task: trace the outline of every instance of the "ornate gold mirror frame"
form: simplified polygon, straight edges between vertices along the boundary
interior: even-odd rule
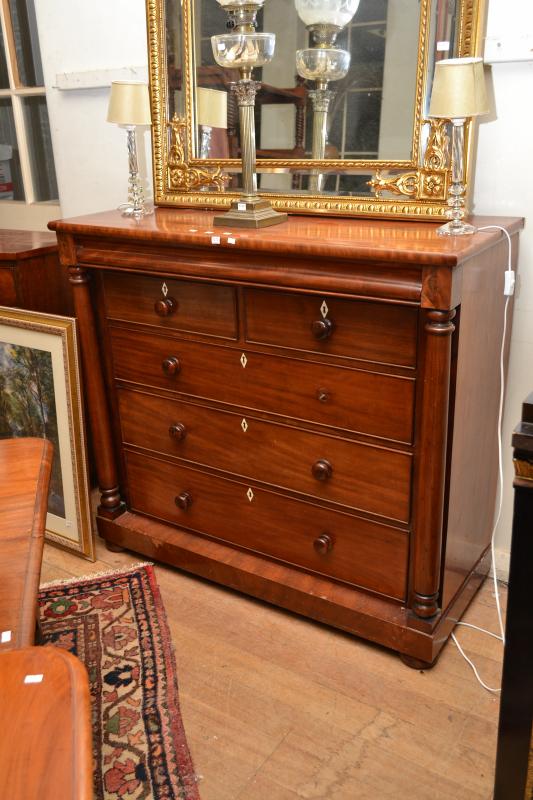
[[[363,171],[373,173],[369,184],[375,196],[351,196],[301,193],[287,194],[272,192],[264,193],[276,210],[302,214],[321,214],[329,216],[367,216],[437,220],[445,219],[447,190],[450,177],[449,133],[446,121],[425,119],[423,113],[432,76],[428,75],[428,49],[432,0],[420,0],[419,49],[416,76],[415,106],[411,160],[366,160],[257,159],[257,169],[266,168],[273,171]],[[185,108],[184,116],[168,118],[168,78],[166,40],[165,0],[147,0],[149,66],[153,129],[154,200],[157,205],[219,209],[227,208],[240,192],[227,188],[230,175],[240,171],[240,159],[207,159],[194,157],[194,133],[196,129],[195,89],[194,4],[198,0],[181,0],[182,26],[181,38]],[[476,56],[480,54],[486,14],[486,0],[456,0],[459,4],[456,57]],[[468,199],[474,143],[474,121],[467,122],[465,141],[466,182]]]

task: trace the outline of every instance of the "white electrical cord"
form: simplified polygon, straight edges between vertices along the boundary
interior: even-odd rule
[[[500,354],[500,392],[497,433],[498,447],[498,509],[492,531],[491,540],[491,553],[494,591],[499,625],[501,636],[474,625],[458,621],[456,624],[476,629],[501,641],[505,646],[505,632],[496,573],[495,552],[495,533],[501,517],[503,502],[503,463],[502,426],[505,383],[504,356],[507,336],[508,312],[510,297],[514,292],[515,280],[515,274],[512,268],[512,248],[511,237],[506,229],[497,225],[490,225],[476,229],[480,231],[495,229],[502,231],[508,239],[508,252],[507,267],[505,272],[504,293],[506,297],[504,309],[504,314],[502,340]],[[475,665],[464,651],[453,632],[451,637],[461,654],[472,669],[479,683],[487,690],[494,693],[499,693],[502,689],[489,687],[481,678]]]

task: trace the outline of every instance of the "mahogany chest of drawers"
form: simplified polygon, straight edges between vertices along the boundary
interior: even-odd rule
[[[398,650],[410,665],[433,663],[452,628],[485,576],[495,498],[499,351],[503,325],[503,277],[507,244],[500,230],[456,239],[438,238],[433,224],[297,218],[266,232],[213,233],[210,213],[159,209],[154,216],[135,223],[116,212],[54,223],[63,264],[69,267],[79,321],[89,414],[101,494],[97,527],[110,546],[126,547]],[[513,238],[515,258],[520,219],[501,220]]]

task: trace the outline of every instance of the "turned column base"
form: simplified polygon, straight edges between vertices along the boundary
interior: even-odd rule
[[[430,619],[436,616],[440,611],[438,603],[439,601],[439,595],[438,592],[430,595],[423,595],[419,593],[415,593],[412,605],[412,612],[418,617],[422,619]]]

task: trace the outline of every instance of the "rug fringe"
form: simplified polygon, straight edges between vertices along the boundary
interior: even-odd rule
[[[149,566],[153,566],[153,562],[140,562],[125,568],[112,569],[105,571],[97,572],[81,576],[74,576],[70,578],[57,580],[44,583],[40,585],[39,589],[42,590],[50,588],[69,585],[75,583],[96,579],[105,578],[117,575],[121,575],[136,571],[137,569]]]

